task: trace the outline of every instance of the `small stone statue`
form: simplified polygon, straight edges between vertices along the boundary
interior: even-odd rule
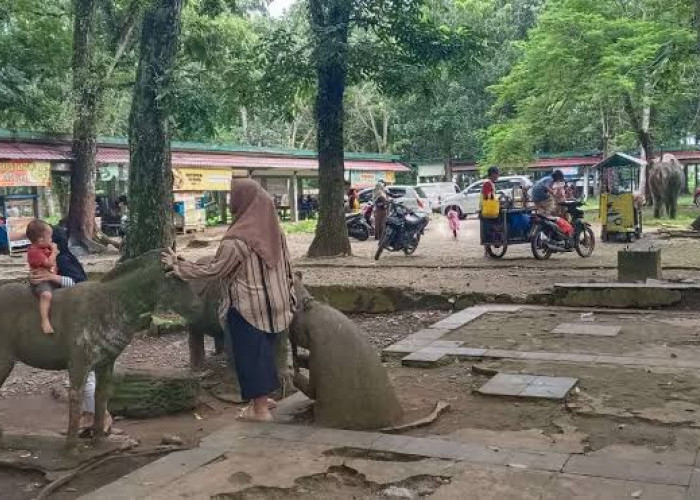
[[[401,420],[403,411],[378,354],[368,341],[366,335],[347,317],[331,307],[313,299],[301,282],[301,275],[297,273],[294,286],[298,302],[298,306],[290,328],[290,338],[295,358],[295,386],[315,402],[314,411],[316,423],[323,426],[359,430],[378,429],[395,425]],[[308,378],[301,373],[299,357],[296,352],[297,347],[308,349]]]

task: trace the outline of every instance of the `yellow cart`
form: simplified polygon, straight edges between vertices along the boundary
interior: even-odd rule
[[[599,182],[599,216],[602,226],[601,241],[630,241],[641,238],[643,231],[642,211],[634,193],[641,190],[642,177],[641,175],[646,165],[646,161],[621,153],[616,153],[594,167],[597,171]]]

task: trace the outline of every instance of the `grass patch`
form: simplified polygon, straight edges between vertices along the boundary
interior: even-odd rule
[[[314,234],[316,230],[317,224],[317,219],[310,219],[294,223],[295,222],[282,222],[281,224],[283,231],[287,234]]]

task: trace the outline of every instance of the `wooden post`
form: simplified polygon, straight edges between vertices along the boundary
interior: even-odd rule
[[[298,190],[299,180],[295,171],[290,180],[289,198],[291,221],[294,222],[299,222],[299,214],[297,201],[298,195]]]

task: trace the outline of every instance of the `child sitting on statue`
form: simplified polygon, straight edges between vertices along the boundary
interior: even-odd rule
[[[57,246],[52,241],[52,229],[50,225],[43,221],[36,219],[29,223],[26,230],[26,235],[31,243],[27,253],[27,258],[29,266],[32,271],[41,270],[45,270],[54,275],[57,271],[57,265],[56,261],[58,254]],[[53,290],[57,286],[50,282],[43,282],[31,285],[33,293],[39,298],[39,310],[41,318],[41,327],[44,334],[50,335],[54,333],[52,325],[50,321],[50,312]]]

